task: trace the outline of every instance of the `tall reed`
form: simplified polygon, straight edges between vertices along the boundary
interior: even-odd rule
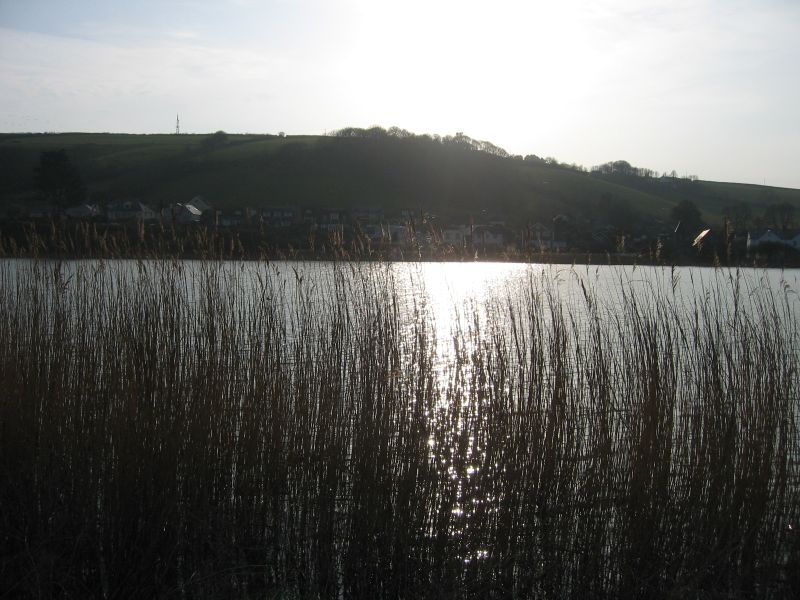
[[[734,272],[703,283],[704,294],[683,294],[676,276],[663,287],[634,287],[624,278],[607,290],[571,270],[574,295],[566,296],[551,270],[529,275],[524,289],[465,312],[442,363],[437,328],[422,304],[410,304],[388,266],[341,263],[310,268],[203,261],[6,262],[0,268],[0,589],[11,597],[295,597],[299,598],[446,597],[785,597],[800,593],[800,434],[798,300],[793,290],[751,286]]]

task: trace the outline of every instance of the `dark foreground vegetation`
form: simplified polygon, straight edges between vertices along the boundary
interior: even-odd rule
[[[531,275],[524,292],[466,314],[444,365],[436,358],[436,327],[420,307],[407,311],[387,268],[341,262],[325,286],[298,271],[287,284],[269,265],[248,272],[240,263],[116,262],[61,263],[5,261],[0,268],[0,584],[6,597],[272,598],[795,597],[800,593],[800,465],[797,297],[789,290],[749,289],[734,275],[721,274],[697,300],[672,292],[628,292],[621,281],[614,311],[589,287],[568,303],[548,277]]]

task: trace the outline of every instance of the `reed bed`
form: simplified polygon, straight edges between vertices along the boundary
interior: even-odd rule
[[[800,595],[800,413],[798,301],[794,290],[749,285],[734,273],[719,271],[702,294],[682,295],[674,273],[672,285],[650,290],[620,279],[610,294],[583,277],[567,298],[549,270],[529,275],[522,289],[465,312],[451,339],[441,340],[425,306],[409,302],[387,266],[335,264],[319,279],[303,269],[284,279],[270,264],[246,269],[240,263],[159,261],[5,262],[0,269],[0,597],[197,598],[356,598],[787,597]],[[436,349],[449,348],[444,362]]]

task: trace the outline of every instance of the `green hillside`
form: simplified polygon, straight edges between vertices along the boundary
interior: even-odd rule
[[[769,204],[789,203],[800,215],[800,190],[663,178],[602,176],[547,163],[535,157],[509,157],[478,150],[456,138],[435,139],[425,136],[366,135],[346,137],[290,136],[208,134],[204,135],[52,134],[0,134],[0,212],[22,211],[38,197],[33,173],[43,152],[64,149],[86,184],[91,200],[102,203],[118,199],[139,199],[155,208],[201,195],[222,210],[248,207],[289,206],[347,208],[380,207],[387,211],[409,209],[429,212],[448,220],[474,217],[535,220],[548,220],[562,213],[577,223],[635,230],[670,226],[672,208],[685,199],[697,204],[708,224],[718,224],[732,207],[746,205],[752,219],[761,218]]]

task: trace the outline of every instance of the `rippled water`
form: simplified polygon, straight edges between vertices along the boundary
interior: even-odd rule
[[[371,299],[397,308],[399,318],[409,335],[416,321],[424,319],[435,342],[440,363],[444,366],[454,357],[455,344],[471,338],[475,344],[508,325],[511,314],[519,316],[520,306],[541,301],[543,308],[560,310],[579,325],[591,311],[598,318],[611,318],[633,297],[644,306],[664,300],[691,313],[693,308],[711,304],[732,310],[750,311],[753,299],[774,298],[786,309],[777,314],[780,319],[796,316],[800,299],[800,269],[779,270],[690,267],[555,265],[512,263],[457,263],[435,262],[349,263],[288,261],[267,263],[244,261],[216,262],[186,261],[57,261],[0,260],[0,285],[13,286],[19,273],[29,269],[60,269],[61,284],[68,286],[78,272],[109,271],[111,282],[164,273],[179,279],[177,288],[189,306],[200,304],[199,291],[205,283],[214,286],[234,305],[244,308],[265,299],[283,304],[287,323],[297,319],[296,304],[305,301],[320,315],[335,304],[337,294],[356,299]],[[547,317],[548,311],[543,309],[540,316]]]
[[[653,489],[651,510],[665,516],[659,540],[688,540],[674,553],[679,559],[698,540],[713,540],[716,532],[694,535],[694,530],[718,514],[705,465],[729,454],[727,422],[739,427],[742,473],[751,474],[749,452],[765,452],[772,440],[785,434],[789,450],[776,446],[765,459],[779,466],[796,447],[796,382],[800,270],[572,266],[499,263],[403,263],[91,261],[64,262],[0,261],[0,315],[11,315],[8,358],[29,324],[38,328],[28,345],[47,353],[73,343],[101,381],[107,369],[119,378],[111,388],[126,409],[152,399],[156,424],[165,401],[182,410],[186,397],[218,411],[202,426],[214,433],[235,432],[228,438],[206,437],[188,412],[183,435],[224,455],[245,438],[265,451],[253,465],[269,462],[272,437],[247,431],[254,420],[268,426],[276,414],[296,429],[283,450],[299,464],[296,481],[307,481],[326,460],[337,476],[301,489],[282,511],[321,497],[340,523],[361,526],[363,506],[353,499],[362,490],[393,494],[408,475],[409,499],[428,489],[427,502],[415,515],[420,547],[431,548],[446,537],[449,558],[469,569],[485,563],[491,575],[508,560],[519,562],[520,573],[558,574],[575,555],[558,554],[575,540],[590,540],[589,572],[606,573],[592,562],[598,555],[609,561],[608,573],[626,572],[641,554],[626,532],[660,525],[636,510],[643,491],[629,481],[647,481],[655,468],[672,487]],[[512,534],[528,540],[528,556],[497,550],[497,527],[516,510],[522,511]],[[769,509],[771,523],[794,522],[793,489]],[[344,421],[327,456],[315,450],[317,431],[332,431],[331,415]],[[151,371],[119,369],[118,354],[148,361]],[[84,364],[74,369],[72,400],[84,402]],[[120,392],[137,373],[151,386],[148,394]],[[382,448],[396,448],[392,461],[361,469]],[[344,533],[334,542],[365,553],[370,546]],[[778,554],[787,543],[785,528],[766,531],[770,546],[778,536]],[[770,487],[745,480],[735,499]],[[241,464],[221,462],[224,478],[236,480]],[[93,331],[96,321],[105,354],[94,356]],[[326,403],[337,408],[315,420],[304,417]],[[665,494],[687,512],[663,510]],[[386,419],[375,424],[372,402],[380,403]],[[278,338],[277,351],[266,359],[269,336]],[[694,520],[697,498],[712,503]],[[575,534],[588,522],[601,534]],[[377,529],[390,517],[376,508]],[[128,412],[121,412],[121,431],[129,427]],[[718,467],[725,476],[736,471],[726,462]],[[411,506],[396,499],[400,517]],[[31,293],[13,293],[17,285],[30,286]],[[727,532],[727,507],[718,507]],[[65,396],[54,382],[54,402]],[[164,346],[164,361],[152,360]],[[52,353],[67,362],[73,355]],[[286,465],[276,461],[279,476]]]

